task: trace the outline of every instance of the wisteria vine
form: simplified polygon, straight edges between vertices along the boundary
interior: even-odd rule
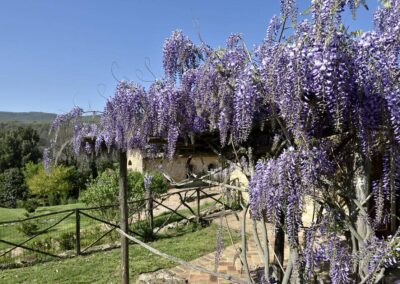
[[[310,16],[299,20],[295,1],[281,0],[281,14],[270,21],[265,38],[254,50],[248,50],[241,34],[234,34],[229,37],[224,48],[214,49],[203,43],[197,45],[180,31],[175,31],[165,42],[163,49],[164,78],[156,81],[147,89],[131,82],[120,82],[113,97],[109,99],[97,125],[82,122],[83,110],[77,107],[67,114],[58,116],[53,124],[54,130],[72,121],[74,128],[73,146],[76,153],[93,151],[86,138],[94,138],[96,152],[103,147],[125,151],[136,148],[146,152],[150,147],[148,138],[157,137],[165,140],[164,154],[165,158],[173,158],[177,142],[202,133],[218,133],[222,147],[246,144],[257,129],[275,134],[285,146],[273,153],[266,153],[257,163],[249,185],[249,204],[251,216],[255,221],[265,218],[273,224],[283,226],[291,247],[297,249],[299,256],[295,269],[305,271],[304,279],[310,279],[325,261],[330,263],[329,277],[332,283],[347,283],[356,277],[365,283],[374,279],[372,274],[392,265],[397,259],[397,241],[374,234],[365,236],[356,235],[355,223],[367,201],[374,209],[374,216],[363,221],[375,231],[386,220],[394,219],[386,204],[397,200],[400,184],[400,0],[384,0],[374,15],[374,30],[366,32],[349,32],[342,23],[342,13],[348,8],[354,13],[366,1],[344,0],[315,0],[311,2]],[[356,170],[354,165],[362,165],[367,193],[374,197],[368,200],[357,200]],[[318,209],[312,225],[305,229],[302,220],[306,199],[312,199]],[[354,267],[367,263],[367,268],[356,271]],[[284,224],[279,224],[280,216],[284,216]],[[304,243],[299,237],[303,231],[305,238]],[[344,232],[351,232],[352,241]]]

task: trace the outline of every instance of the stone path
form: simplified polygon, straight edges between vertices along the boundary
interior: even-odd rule
[[[197,207],[196,190],[190,190],[187,192],[181,192],[184,191],[186,190],[174,188],[168,190],[168,194],[171,194],[162,201],[159,199],[155,200],[161,203],[166,207],[164,207],[154,202],[153,212],[153,216],[155,217],[164,213],[168,212],[172,214],[174,213],[170,210],[165,208],[168,207],[174,210],[180,210],[187,208],[182,204],[178,194],[172,194],[180,191],[182,198],[189,198],[190,196],[190,201],[186,201],[186,204],[196,213]],[[220,197],[220,187],[207,187],[202,189],[203,191],[217,199]],[[204,193],[200,193],[200,206],[207,204],[212,204],[216,202],[209,197],[207,197]],[[133,214],[129,219],[130,224],[143,219],[143,214]],[[110,228],[108,225],[104,224],[104,230],[109,230]]]
[[[233,261],[240,245],[239,243],[228,247],[223,250],[217,271],[223,273],[231,275],[246,281],[247,280],[246,275],[243,270],[239,259],[236,259],[235,264]],[[217,283],[230,283],[232,282],[222,279],[218,279],[217,277],[191,269],[185,267],[180,265],[170,270],[181,278],[187,279],[190,284]],[[249,237],[248,244],[248,262],[250,270],[253,270],[258,267],[262,266],[262,261],[257,250],[256,245],[251,232],[251,223],[248,219],[247,226],[247,233]],[[213,252],[190,262],[211,270],[215,270],[215,252]],[[237,220],[234,215],[230,215],[226,217],[230,228],[239,232],[240,224]],[[271,255],[273,243],[271,243],[270,247]],[[226,226],[225,220],[222,224]],[[272,261],[272,254],[269,260]],[[284,255],[288,255],[287,250]]]
[[[219,263],[218,272],[228,274],[246,281],[246,277],[242,270],[241,265],[239,259],[236,260],[236,263],[233,263],[233,259],[236,252],[235,246],[230,246],[224,250]],[[181,266],[178,266],[170,270],[175,273],[180,277],[186,279],[191,283],[230,283],[232,282],[222,279],[218,279],[217,277],[191,269],[186,268]],[[214,270],[215,256],[215,252],[206,255],[191,262],[191,263],[199,265],[210,270]],[[248,258],[250,269],[255,268],[261,263],[261,259],[259,259],[257,251],[254,243],[250,242],[249,245],[249,256]]]
[[[167,191],[171,195],[162,202],[163,204],[172,209],[176,209],[180,205],[179,209],[185,209],[185,206],[181,205],[181,200],[180,199],[178,194],[173,194],[171,193],[178,192],[185,189],[171,189]],[[186,193],[187,197],[191,196],[191,201],[186,203],[194,210],[196,210],[197,201],[196,198],[196,193],[194,190]],[[204,192],[210,195],[217,194],[213,197],[219,199],[220,189],[219,187],[208,187],[203,189]],[[207,203],[215,203],[212,199],[206,196],[202,193],[200,193],[200,204],[201,206]],[[161,206],[154,205],[154,216],[159,215],[164,212],[170,212],[169,210]],[[184,197],[185,195],[185,191],[180,194]]]

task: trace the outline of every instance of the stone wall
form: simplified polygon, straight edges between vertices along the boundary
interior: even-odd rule
[[[128,167],[127,165],[128,170],[140,172],[142,173],[144,171],[143,164],[143,158],[141,153],[140,150],[134,149],[136,150],[129,150],[127,159]]]
[[[206,173],[208,170],[213,169],[220,167],[220,164],[216,155],[212,155],[196,156],[197,155],[187,156],[180,155],[169,161],[161,158],[151,159],[147,158],[143,158],[139,150],[133,150],[128,152],[128,170],[142,172],[156,171],[162,169],[162,171],[169,175],[174,181],[178,182],[183,180],[187,178],[188,171],[189,169],[188,165],[190,165],[190,169],[194,174],[199,175]]]

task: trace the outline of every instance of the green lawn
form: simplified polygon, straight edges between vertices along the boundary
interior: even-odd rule
[[[0,225],[0,239],[2,239],[16,243],[26,240],[28,237],[17,230],[21,223],[17,223],[13,224]],[[48,234],[45,234],[37,239],[41,239],[49,235],[58,235],[67,232],[73,232],[75,228],[75,216],[73,214],[51,230]],[[18,209],[0,208],[0,222],[5,221],[22,219],[26,218],[26,209]],[[54,206],[40,207],[33,213],[30,216],[40,215],[58,211],[85,207],[85,205],[81,203],[77,203],[75,204],[71,204]],[[40,218],[28,222],[34,222],[38,225],[39,229],[43,229],[55,223],[69,213],[63,213]],[[82,222],[81,226],[84,228],[95,222],[86,218],[82,218]],[[0,242],[0,250],[8,248],[10,246]]]
[[[75,235],[75,229],[76,223],[75,214],[73,214],[47,232],[26,243],[27,247],[34,247],[40,250],[57,254],[64,250],[54,246],[54,241],[58,241],[63,238],[66,234]],[[81,215],[80,224],[81,222],[81,248],[83,249],[92,243],[105,232],[100,229],[101,223],[85,216]],[[19,231],[20,223],[0,225],[0,239],[15,243],[21,243],[30,238]],[[37,219],[30,221],[26,221],[23,223],[32,222],[39,226],[39,231],[44,229],[57,222],[69,213],[67,212]],[[45,214],[58,211],[86,207],[81,203],[75,204],[44,207],[38,208],[32,216]],[[183,218],[175,214],[170,217],[169,212],[165,212],[154,218],[154,223],[155,227],[159,227],[163,225],[165,220],[168,223],[181,220]],[[9,217],[4,219],[9,220],[13,220],[26,218],[24,210],[18,209],[9,209],[1,208],[4,213]],[[30,253],[25,250],[24,254],[13,259],[0,257],[0,264],[7,264],[24,259]],[[101,240],[97,245],[112,242],[119,239],[117,233],[113,232]],[[93,215],[105,220],[104,216],[98,215],[100,213],[96,210],[84,211],[91,215]],[[191,213],[187,208],[179,210],[179,213],[185,216],[191,215]],[[0,251],[8,249],[13,246],[0,242]],[[134,231],[141,230],[137,226],[133,226]],[[205,208],[211,205],[208,204],[204,204],[200,207]],[[138,223],[146,223],[144,220]],[[118,207],[112,210],[119,210]],[[72,241],[74,247],[74,242]]]
[[[103,252],[61,261],[56,261],[39,264],[30,267],[6,270],[0,271],[0,283],[120,283],[119,273],[120,249],[116,249],[108,252]],[[216,236],[217,227],[215,225],[193,232],[187,232],[183,235],[170,238],[161,239],[150,244],[165,253],[184,259],[188,261],[199,257],[215,250]],[[155,271],[159,269],[173,267],[175,264],[151,253],[137,245],[130,245],[130,273],[132,282],[137,278],[140,273]],[[228,234],[225,232],[224,237],[224,241],[226,245],[230,245]],[[235,234],[235,241],[239,240],[237,234]]]
[[[58,211],[73,209],[78,208],[84,208],[87,206],[83,203],[76,203],[72,204],[60,205],[55,206],[51,206],[41,207],[37,208],[34,215],[40,215]]]
[[[21,219],[25,218],[26,209],[21,209],[20,208],[16,209],[4,208],[0,207],[0,222],[2,222],[10,220]]]
[[[4,222],[5,221],[22,219],[26,218],[26,214],[27,212],[25,209],[21,208],[6,208],[0,207],[0,222]],[[60,205],[54,206],[38,207],[35,212],[36,213],[31,214],[32,216],[37,215],[38,215],[59,211],[70,209],[87,207],[82,203],[76,203],[74,204]]]

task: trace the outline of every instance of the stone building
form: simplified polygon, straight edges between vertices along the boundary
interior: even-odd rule
[[[201,175],[206,173],[221,166],[217,155],[208,153],[179,154],[169,161],[161,157],[151,158],[144,157],[139,150],[130,150],[128,153],[128,157],[127,161],[128,165],[128,170],[142,172],[156,171],[162,169],[162,171],[171,177],[174,181],[178,182],[187,178],[190,173],[197,175]]]

